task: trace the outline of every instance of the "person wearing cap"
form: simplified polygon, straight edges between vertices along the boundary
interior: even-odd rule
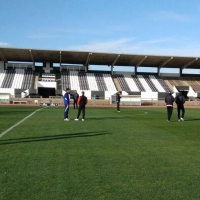
[[[118,93],[116,93],[116,97],[117,107],[117,112],[120,112],[120,103],[121,95],[121,91],[118,91]]]
[[[172,95],[170,91],[165,97],[165,101],[167,109],[167,120],[169,123],[172,115],[173,109],[173,107],[174,97]]]
[[[79,119],[79,117],[82,111],[82,121],[84,121],[85,117],[85,107],[88,102],[87,98],[84,94],[86,93],[83,91],[81,92],[82,94],[83,95],[78,98],[78,104],[79,106],[78,111],[77,118],[73,120],[78,121]]]
[[[177,105],[178,119],[178,121],[184,121],[185,108],[184,107],[185,99],[183,95],[181,94],[183,93],[178,93],[175,99],[175,101]],[[182,111],[182,114],[180,118],[180,115],[180,111]]]
[[[65,121],[69,121],[68,116],[69,111],[70,97],[70,89],[68,88],[66,88],[66,92],[63,97],[64,109],[64,119]]]

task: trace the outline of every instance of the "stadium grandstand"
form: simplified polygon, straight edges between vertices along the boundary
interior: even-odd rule
[[[90,101],[98,99],[102,104],[109,104],[111,96],[118,91],[122,91],[123,96],[138,95],[141,97],[141,101],[151,100],[156,101],[163,100],[167,92],[177,93],[182,92],[186,98],[190,101],[198,100],[200,96],[200,78],[198,74],[182,74],[183,69],[200,69],[200,59],[193,57],[161,56],[157,55],[145,55],[89,52],[33,49],[0,48],[0,99],[1,103],[22,102],[31,103],[38,102],[40,103],[47,99],[58,103],[62,103],[62,97],[66,87],[79,92],[83,90]],[[138,67],[152,67],[157,68],[157,73],[143,72],[137,72]],[[179,73],[160,73],[161,68],[180,68]],[[114,71],[114,66],[126,66],[135,69],[129,72],[125,71]],[[89,65],[97,65],[99,70],[90,70]],[[110,71],[105,71],[101,70],[101,66],[106,66],[110,67]]]

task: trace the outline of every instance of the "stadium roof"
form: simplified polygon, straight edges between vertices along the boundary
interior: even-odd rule
[[[185,69],[183,68],[194,69],[200,69],[200,57],[192,57],[170,56],[149,55],[127,54],[116,53],[94,52],[75,51],[55,50],[31,49],[8,48],[4,48],[0,47],[0,60],[6,62],[10,61],[23,62],[47,62],[67,64],[75,64],[92,65],[127,66],[133,66],[140,67],[138,66],[146,67],[169,68],[180,68]]]

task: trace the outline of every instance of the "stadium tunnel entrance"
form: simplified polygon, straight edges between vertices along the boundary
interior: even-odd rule
[[[44,98],[49,98],[51,96],[56,96],[56,91],[57,87],[56,82],[40,81],[38,81],[37,84],[37,88],[39,96],[42,96]]]
[[[51,96],[55,96],[55,88],[48,88],[38,87],[38,92],[39,96],[42,96],[44,98],[49,98]]]
[[[181,94],[182,92],[182,95],[186,98],[184,99],[188,99],[188,95],[187,97],[188,91],[180,91]]]
[[[187,95],[189,91],[189,86],[176,86],[177,90],[181,93],[182,93],[182,95],[186,98],[184,99],[188,99],[188,96]]]

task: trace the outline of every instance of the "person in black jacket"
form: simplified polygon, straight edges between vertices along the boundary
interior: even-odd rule
[[[79,95],[76,90],[75,92],[74,90],[73,100],[74,98],[74,110],[76,108],[77,110],[78,106],[78,101]]]
[[[172,116],[173,108],[174,97],[172,95],[170,91],[166,96],[165,99],[165,101],[167,109],[167,114],[168,120],[166,121],[170,122],[171,116]]]
[[[116,97],[117,107],[117,111],[120,112],[120,103],[121,95],[121,91],[117,92],[119,93],[116,93]]]
[[[185,111],[184,107],[185,99],[183,95],[181,94],[183,93],[180,93],[176,96],[175,101],[177,105],[178,117],[178,121],[184,121],[184,117]],[[182,111],[182,115],[181,116],[183,117],[180,118],[180,111]]]
[[[82,96],[79,97],[78,102],[79,106],[78,111],[77,118],[73,120],[78,121],[79,120],[79,116],[80,116],[82,110],[82,121],[84,121],[85,115],[85,106],[88,102],[87,97],[83,95],[86,93],[83,91],[82,92]]]

